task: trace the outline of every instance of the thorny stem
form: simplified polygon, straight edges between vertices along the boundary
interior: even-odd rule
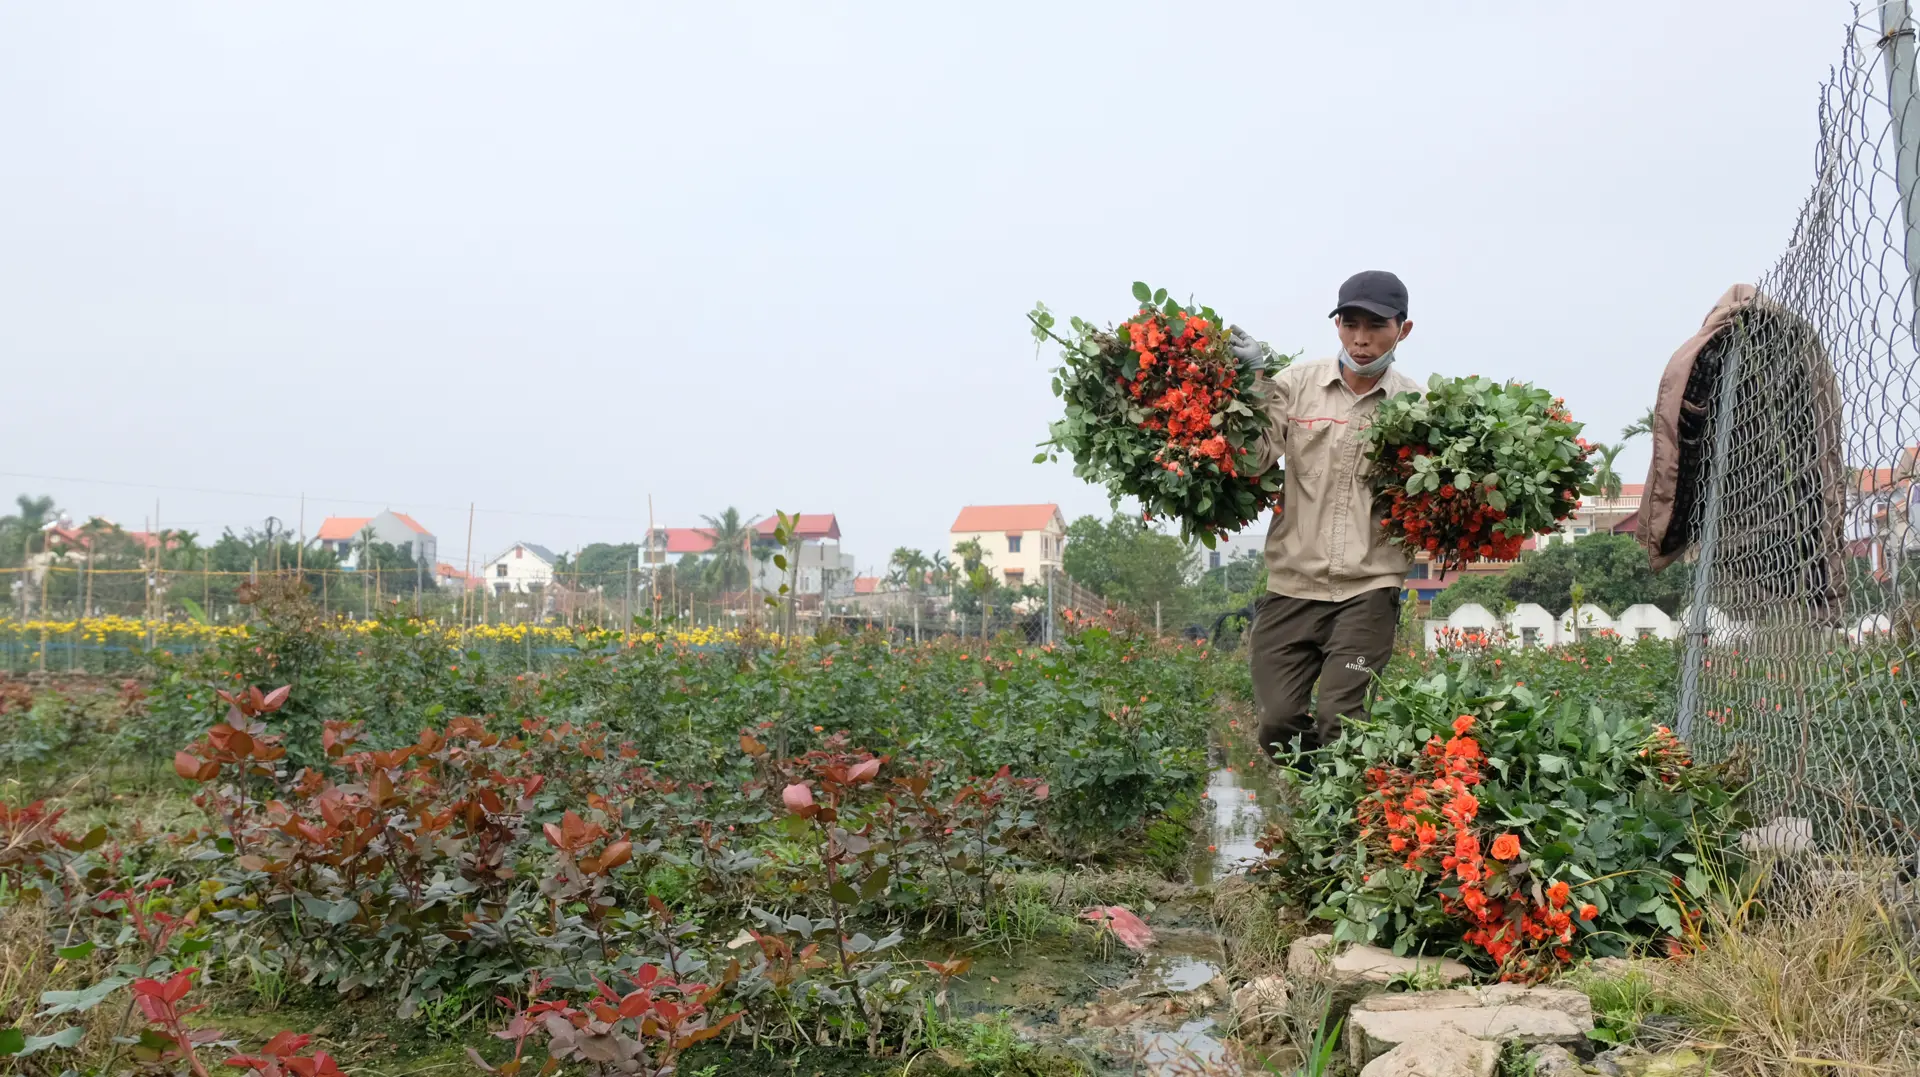
[[[829,888],[828,896],[834,923],[834,941],[842,973],[868,1028],[868,1044],[870,1052],[878,1052],[877,1023],[866,1003],[857,978],[851,974],[845,943],[841,902],[833,892],[839,882],[835,864],[839,852],[830,827],[819,822],[816,815],[816,824],[825,836],[824,861]]]

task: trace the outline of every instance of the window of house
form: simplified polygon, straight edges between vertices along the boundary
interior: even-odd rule
[[[503,578],[508,576],[509,568],[503,563],[496,565],[496,576]]]
[[[1639,627],[1636,631],[1636,639],[1643,640],[1653,638],[1655,634],[1655,630],[1650,627]]]
[[[1523,627],[1521,630],[1521,642],[1523,647],[1530,648],[1537,645],[1539,631],[1537,627]]]
[[[1575,527],[1574,532],[1575,536],[1584,535],[1589,534],[1589,529],[1585,527]]]
[[[1024,574],[1023,570],[1017,569],[1008,569],[1004,571],[1006,585],[1009,587],[1018,587],[1024,585]]]
[[[1016,535],[1011,535],[1007,537],[1009,553],[1017,553],[1021,552],[1022,536]]]
[[[522,557],[524,552],[521,547],[516,547],[514,551],[514,557],[517,559]]]
[[[1429,578],[1429,563],[1425,562],[1417,562],[1411,566],[1407,576],[1408,579],[1424,580]]]
[[[1221,567],[1221,553],[1217,550],[1209,551],[1209,569],[1217,569]]]

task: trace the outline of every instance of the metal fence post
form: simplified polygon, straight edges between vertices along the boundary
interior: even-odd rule
[[[1732,327],[1726,357],[1722,365],[1713,416],[1713,441],[1711,471],[1703,509],[1698,550],[1693,569],[1692,594],[1685,631],[1687,643],[1682,669],[1675,730],[1682,740],[1690,739],[1700,700],[1700,680],[1710,628],[1708,607],[1719,539],[1723,497],[1736,401],[1735,387],[1738,377],[1742,351],[1744,323],[1737,319]]]
[[[1881,5],[1881,47],[1886,59],[1888,99],[1896,147],[1895,177],[1902,214],[1905,264],[1909,275],[1910,318],[1920,317],[1920,230],[1920,204],[1916,204],[1915,186],[1920,177],[1920,91],[1916,83],[1916,44],[1907,0],[1890,0]]]
[[[1054,611],[1055,607],[1054,590],[1054,569],[1050,566],[1046,566],[1045,571],[1047,592],[1046,605],[1046,616],[1044,628],[1044,641],[1048,646],[1054,643]]]

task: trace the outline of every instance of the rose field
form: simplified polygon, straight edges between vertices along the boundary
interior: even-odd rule
[[[1901,915],[1873,889],[1743,849],[1742,764],[1699,764],[1668,730],[1678,664],[1672,643],[1603,638],[1552,650],[1403,651],[1380,686],[1371,715],[1318,757],[1275,768],[1252,745],[1246,656],[1109,623],[1077,626],[1057,644],[676,632],[669,626],[570,636],[558,658],[462,638],[400,617],[348,625],[322,618],[296,586],[265,586],[247,621],[184,655],[131,642],[127,667],[109,674],[55,669],[0,680],[0,1072],[27,1074],[1357,1073],[1381,1053],[1368,1008],[1468,981],[1544,999],[1577,992],[1588,1016],[1574,1034],[1515,1038],[1500,1057],[1502,1073],[1634,1072],[1694,1062],[1717,1073],[1912,1072],[1920,991]],[[1399,963],[1360,992],[1342,959],[1314,966],[1318,951]]]

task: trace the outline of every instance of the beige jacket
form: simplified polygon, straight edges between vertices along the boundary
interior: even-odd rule
[[[1403,586],[1412,559],[1403,549],[1387,542],[1378,525],[1362,436],[1379,404],[1390,396],[1423,388],[1391,367],[1371,392],[1357,397],[1340,376],[1338,359],[1293,364],[1270,382],[1260,382],[1272,426],[1254,447],[1255,465],[1243,473],[1257,474],[1284,458],[1283,510],[1274,514],[1265,547],[1269,590],[1288,597],[1339,602],[1374,589]]]

